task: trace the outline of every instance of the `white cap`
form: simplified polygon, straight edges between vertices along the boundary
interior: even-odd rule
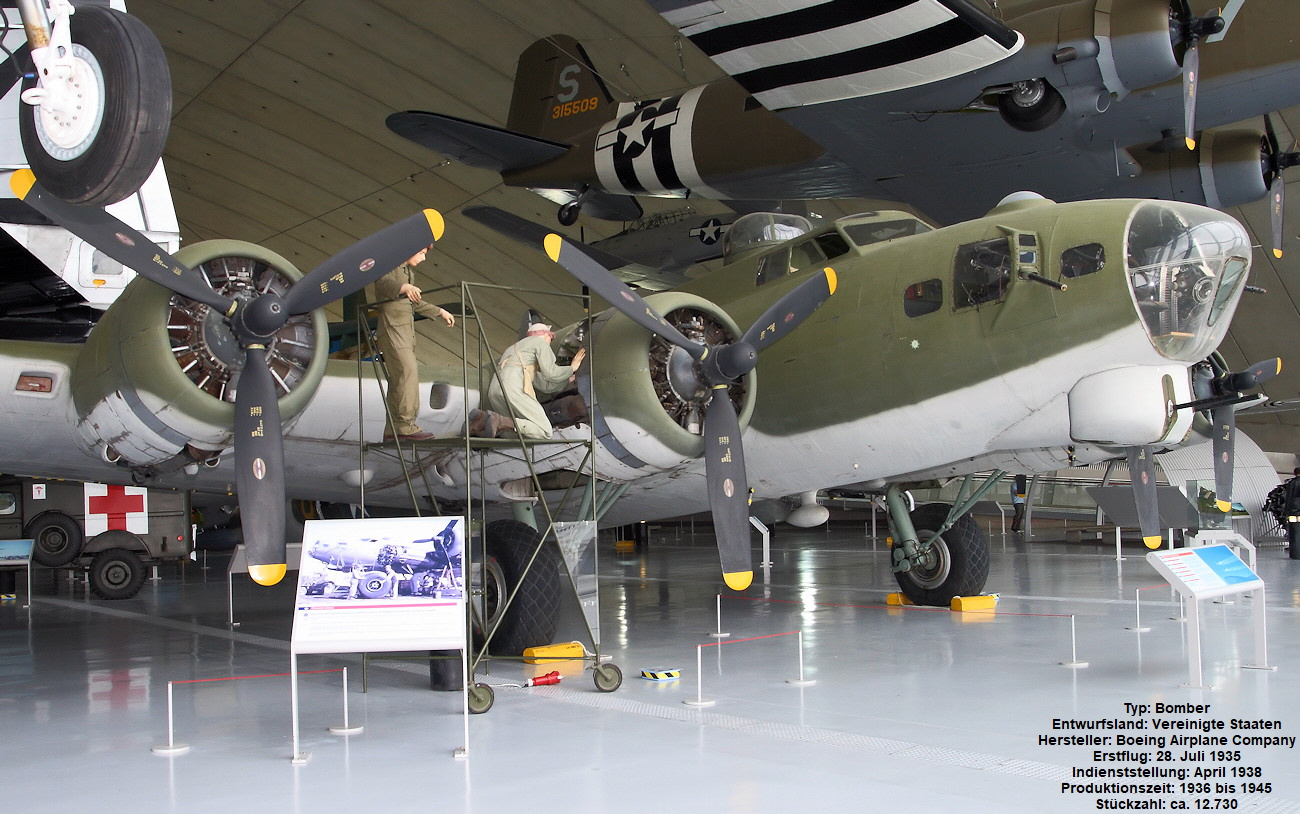
[[[543,323],[534,323],[529,325],[527,333],[551,332],[551,326]]]

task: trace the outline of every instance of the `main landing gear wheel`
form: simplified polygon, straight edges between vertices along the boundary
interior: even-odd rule
[[[621,685],[623,676],[620,668],[611,663],[596,664],[593,670],[593,676],[595,687],[601,692],[607,693],[616,691]]]
[[[160,44],[148,28],[135,18],[104,6],[79,5],[69,21],[73,49],[69,92],[52,93],[50,104],[20,104],[19,125],[23,149],[34,175],[46,190],[69,203],[100,206],[110,205],[136,192],[153,171],[162,155],[171,118],[172,92],[167,60]],[[37,77],[31,76],[23,81],[23,91],[37,87]],[[76,100],[71,103],[57,103],[64,96]]]
[[[949,606],[953,597],[976,595],[982,592],[987,578],[989,565],[988,542],[975,521],[967,514],[958,519],[953,526],[936,539],[922,563],[905,572],[896,572],[895,577],[904,595],[918,605]],[[919,543],[925,543],[943,523],[950,508],[945,504],[930,504],[917,508],[911,515]]]
[[[1034,79],[1015,82],[1011,91],[999,94],[997,100],[999,111],[1006,122],[1013,127],[1024,132],[1033,132],[1042,130],[1057,122],[1066,110],[1066,103],[1061,94],[1044,79]]]
[[[485,531],[486,555],[483,568],[481,617],[485,628],[476,634],[484,637],[502,616],[505,603],[512,591],[516,593],[490,643],[490,652],[499,655],[519,655],[527,648],[551,643],[557,626],[561,602],[560,561],[557,547],[549,541],[541,547],[526,577],[521,580],[525,567],[537,546],[538,532],[527,524],[511,520],[499,520],[488,524]]]
[[[467,688],[468,707],[471,714],[481,714],[487,712],[494,704],[494,691],[490,685],[483,683],[476,683]]]

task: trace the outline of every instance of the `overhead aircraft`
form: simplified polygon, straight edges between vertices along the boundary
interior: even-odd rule
[[[498,170],[506,184],[529,188],[559,203],[561,224],[574,223],[580,211],[612,220],[637,217],[639,195],[755,200],[858,197],[902,201],[944,223],[974,216],[1016,189],[1034,189],[1055,200],[1132,196],[1180,200],[1224,208],[1272,196],[1275,252],[1281,252],[1282,172],[1300,161],[1300,153],[1282,148],[1271,121],[1226,127],[1300,103],[1300,62],[1294,55],[1290,4],[1284,0],[1233,0],[1218,14],[1196,15],[1187,0],[1008,0],[988,6],[966,0],[783,2],[779,0],[650,0],[650,4],[730,76],[662,98],[616,103],[578,41],[563,35],[545,37],[521,54],[506,128],[419,110],[397,111],[386,120],[394,132],[466,164]]]
[[[793,215],[752,214],[728,230],[726,266],[680,288],[641,298],[607,272],[616,261],[497,209],[466,213],[544,252],[613,306],[559,332],[558,350],[590,346],[590,360],[560,398],[581,407],[557,423],[557,438],[583,441],[594,433],[593,485],[623,492],[601,517],[607,525],[713,510],[725,581],[740,590],[753,578],[745,520],[751,495],[759,500],[845,484],[883,495],[888,506],[896,580],[914,602],[937,604],[983,589],[988,542],[967,511],[1004,469],[1041,473],[1127,454],[1137,472],[1162,448],[1214,438],[1216,458],[1232,461],[1232,407],[1276,371],[1277,359],[1234,374],[1216,359],[1252,262],[1249,238],[1238,222],[1219,212],[1190,204],[1141,200],[1053,203],[1036,196],[1014,196],[978,220],[937,229],[904,212],[874,211],[813,228]],[[360,386],[355,362],[327,361],[327,333],[316,307],[349,291],[439,231],[435,214],[417,215],[335,257],[302,279],[285,259],[248,243],[219,241],[190,245],[171,257],[101,210],[66,205],[28,176],[17,175],[18,196],[141,272],[81,347],[9,341],[0,344],[6,386],[0,396],[9,431],[0,464],[6,471],[107,482],[137,480],[199,490],[238,491],[251,570],[260,582],[282,576],[284,497],[355,502],[360,484],[376,505],[406,503],[410,490],[395,456],[370,455],[359,469],[358,446],[379,446],[384,414],[378,387]],[[585,470],[583,450],[534,447],[532,469],[517,444],[494,442],[468,456],[464,443],[430,443],[415,452],[433,498],[455,501],[467,488],[498,505],[555,499]],[[481,395],[462,368],[422,370],[421,426],[447,438],[461,437]],[[957,505],[908,506],[909,485],[989,471],[995,476],[965,489]],[[1154,479],[1136,478],[1139,507],[1154,507]],[[1215,475],[1218,497],[1230,496],[1230,468]],[[1148,511],[1143,534],[1159,540]],[[573,516],[579,508],[570,502],[556,516]]]

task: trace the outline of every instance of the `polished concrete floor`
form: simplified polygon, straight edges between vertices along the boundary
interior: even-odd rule
[[[717,560],[706,540],[674,526],[651,533],[650,544],[627,556],[601,542],[600,648],[626,675],[618,692],[600,694],[578,664],[536,666],[496,660],[478,679],[497,686],[494,708],[469,718],[469,757],[453,756],[465,743],[460,694],[430,692],[426,666],[415,662],[370,662],[363,693],[358,656],[302,656],[300,671],[349,668],[348,721],[365,729],[348,737],[328,732],[344,718],[340,672],[301,676],[301,747],[311,760],[294,765],[287,667],[292,590],[260,588],[234,577],[234,628],[229,627],[225,560],[166,570],[134,599],[112,603],[87,597],[83,586],[38,569],[30,608],[20,601],[0,604],[0,796],[5,810],[20,812],[394,811],[719,812],[861,811],[992,812],[1090,811],[1126,801],[1163,800],[1168,807],[1300,813],[1300,751],[1280,746],[1115,745],[1116,730],[1061,730],[1056,720],[1127,720],[1137,705],[1202,704],[1202,713],[1141,714],[1142,719],[1222,721],[1222,736],[1300,737],[1300,565],[1278,547],[1260,549],[1258,569],[1266,581],[1267,667],[1260,671],[1253,623],[1256,599],[1202,603],[1203,689],[1189,689],[1188,628],[1178,601],[1135,546],[1117,563],[1114,547],[1034,541],[994,534],[988,591],[1001,595],[995,611],[983,613],[891,607],[887,550],[857,525],[775,535],[770,572],[743,595],[720,594]],[[174,685],[174,742],[191,746],[185,754],[161,756],[152,747],[168,744],[168,682],[270,676]],[[1160,771],[1156,779],[1100,779],[1078,774],[1097,767]],[[1100,789],[1061,790],[1066,784],[1171,783],[1171,792]],[[562,684],[524,689],[505,686],[559,666]],[[1107,738],[1106,746],[1052,745],[1039,739],[1079,734]],[[1280,721],[1281,730],[1230,730],[1233,719]],[[645,681],[641,669],[680,668],[677,681]],[[585,636],[574,609],[561,639]],[[1148,729],[1127,733],[1149,738],[1202,733]]]

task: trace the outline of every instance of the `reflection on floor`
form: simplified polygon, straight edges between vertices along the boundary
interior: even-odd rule
[[[1277,670],[1242,669],[1257,662],[1250,598],[1202,605],[1203,689],[1189,689],[1187,626],[1177,600],[1135,546],[1117,563],[1113,546],[1049,544],[994,534],[988,590],[1001,595],[995,613],[889,608],[884,600],[893,587],[886,548],[857,526],[797,532],[780,529],[773,541],[773,564],[743,596],[724,591],[708,538],[670,527],[631,554],[616,554],[611,540],[601,546],[601,648],[626,674],[620,691],[599,694],[577,664],[532,666],[497,660],[480,680],[503,686],[558,667],[564,680],[554,687],[498,688],[493,709],[470,719],[469,759],[452,758],[463,741],[460,694],[430,692],[426,666],[417,662],[371,662],[363,694],[356,655],[300,657],[300,671],[350,667],[349,714],[361,735],[332,736],[343,715],[339,672],[302,676],[301,713],[306,765],[292,765],[289,684],[283,676],[174,685],[174,738],[193,747],[185,754],[163,758],[150,748],[168,742],[167,682],[285,673],[292,588],[259,588],[236,576],[232,592],[237,628],[229,628],[225,560],[165,573],[130,601],[87,599],[83,586],[38,570],[30,612],[19,601],[0,604],[0,759],[5,807],[11,811],[288,812],[336,810],[789,812],[815,810],[940,812],[1092,811],[1112,801],[1162,799],[1194,810],[1232,799],[1237,810],[1300,811],[1297,751],[1287,746],[1232,746],[1234,735],[1300,737],[1300,564],[1279,547],[1261,549],[1258,569],[1267,582],[1268,661]],[[1208,704],[1203,714],[1144,714],[1143,719],[1222,721],[1232,757],[1188,746],[1156,738],[1206,734],[1196,730],[1065,730],[1059,721],[1128,720],[1135,705]],[[1105,784],[1170,783],[1173,793],[1150,795]],[[1281,730],[1231,730],[1233,719],[1281,721]],[[680,680],[656,682],[639,678],[641,669],[680,668]],[[1098,745],[1053,745],[1045,739],[1066,736],[1107,738]],[[1138,770],[1121,779],[1085,775],[1095,768]],[[585,635],[574,610],[561,639]]]

